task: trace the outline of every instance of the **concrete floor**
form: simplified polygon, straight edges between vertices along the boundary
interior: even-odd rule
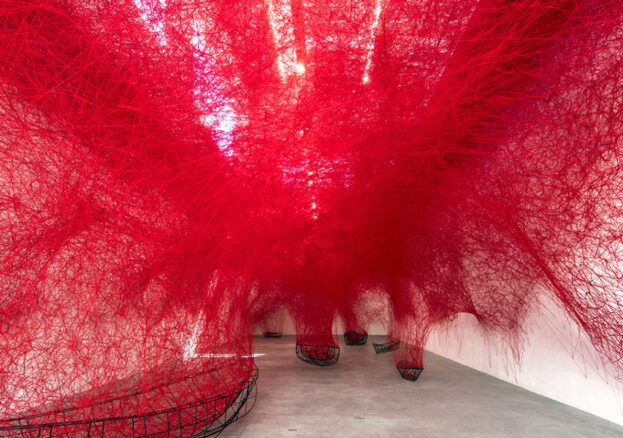
[[[395,368],[390,353],[375,355],[371,342],[384,342],[384,336],[370,336],[365,347],[345,346],[340,342],[341,352],[338,364],[328,367],[317,367],[301,362],[295,355],[295,340],[292,335],[277,339],[256,338],[255,353],[264,353],[255,360],[260,370],[257,401],[251,413],[225,430],[222,438],[327,437],[420,437],[424,438],[491,437],[569,437],[587,438],[600,437],[623,437],[623,427],[535,394],[428,352],[425,356],[425,370],[416,383],[403,380]]]

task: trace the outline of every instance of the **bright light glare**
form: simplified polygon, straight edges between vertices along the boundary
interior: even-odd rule
[[[374,19],[370,31],[370,41],[366,58],[366,61],[362,78],[362,83],[367,84],[370,82],[369,71],[371,67],[372,59],[375,43],[375,38],[380,19],[382,8],[382,0],[376,0],[376,3],[374,11]]]

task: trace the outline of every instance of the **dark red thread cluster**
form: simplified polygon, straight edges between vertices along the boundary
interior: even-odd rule
[[[202,376],[201,370],[226,367],[219,379],[197,380],[199,392],[174,390],[177,401],[239,388],[252,374],[250,333],[257,327],[280,333],[285,311],[295,319],[298,345],[337,347],[331,328],[336,316],[343,319],[347,331],[365,333],[372,322],[385,320],[391,339],[401,341],[394,358],[401,368],[421,371],[423,347],[432,328],[464,311],[519,349],[525,312],[543,295],[557,302],[588,336],[606,364],[621,372],[623,349],[622,145],[623,9],[615,0],[437,0],[423,1],[243,0],[234,2],[177,0],[6,0],[0,3],[0,418],[10,418],[99,391],[133,375],[136,388],[150,388],[152,375],[166,382],[169,363],[188,364],[188,377]],[[84,419],[97,417],[97,397],[81,397]],[[136,412],[153,409],[147,396],[136,400]]]

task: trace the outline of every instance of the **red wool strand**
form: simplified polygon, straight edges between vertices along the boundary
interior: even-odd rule
[[[554,300],[582,328],[608,367],[623,373],[623,219],[621,154],[623,150],[623,6],[615,0],[367,0],[363,1],[303,0],[116,0],[4,0],[0,7],[0,426],[18,417],[49,423],[87,421],[149,413],[241,390],[254,374],[250,333],[256,328],[279,333],[287,312],[295,321],[298,346],[324,346],[323,354],[334,353],[333,320],[341,317],[348,331],[363,333],[376,321],[385,321],[390,339],[401,341],[393,356],[399,368],[422,368],[422,352],[431,329],[463,313],[473,314],[482,327],[503,337],[519,353],[526,313],[542,296]],[[215,422],[234,400],[225,399],[193,429],[180,426],[186,436]],[[131,436],[126,423],[108,429],[109,436]],[[55,436],[78,436],[75,429]]]

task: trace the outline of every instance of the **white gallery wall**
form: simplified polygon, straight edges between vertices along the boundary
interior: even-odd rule
[[[606,370],[585,334],[562,311],[554,302],[543,301],[529,313],[524,325],[526,341],[518,363],[502,340],[498,337],[485,334],[472,315],[462,314],[446,326],[438,328],[431,334],[426,349],[439,355],[539,394],[585,411],[623,426],[623,383],[613,377],[614,372]]]

